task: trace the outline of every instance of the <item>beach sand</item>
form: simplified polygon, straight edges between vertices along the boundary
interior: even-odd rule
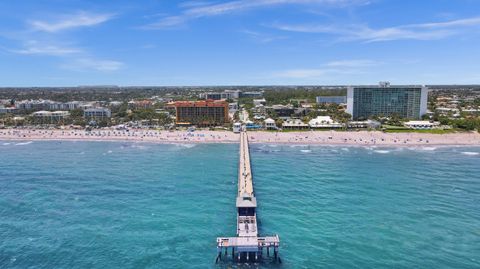
[[[249,142],[254,143],[272,143],[334,145],[383,145],[387,146],[394,145],[412,145],[416,146],[423,145],[480,145],[480,134],[476,132],[455,133],[447,134],[409,133],[385,133],[377,131],[344,132],[330,131],[276,132],[269,132],[258,131],[248,132]],[[59,140],[82,141],[122,141],[168,143],[238,143],[240,135],[229,131],[216,131],[198,130],[194,132],[178,131],[132,130],[127,131],[109,130],[95,130],[91,131],[77,130],[44,130],[22,129],[0,129],[0,140]]]

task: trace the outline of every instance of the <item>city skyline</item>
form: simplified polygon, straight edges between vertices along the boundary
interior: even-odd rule
[[[388,80],[395,84],[479,84],[480,80],[476,64],[480,59],[476,46],[480,31],[479,3],[471,0],[437,1],[335,0],[184,1],[105,1],[101,3],[94,1],[69,1],[44,0],[40,1],[25,1],[21,4],[0,2],[0,74],[0,86],[152,85],[315,85],[319,84],[340,85],[376,84],[380,80]]]

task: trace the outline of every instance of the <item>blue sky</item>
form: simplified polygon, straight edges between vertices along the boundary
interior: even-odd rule
[[[140,0],[21,0],[23,1],[0,1],[0,86],[65,86],[88,85],[257,85],[372,84],[385,80],[398,84],[480,84],[480,0],[275,0],[202,1]]]

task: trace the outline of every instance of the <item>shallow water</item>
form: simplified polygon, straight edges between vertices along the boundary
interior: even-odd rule
[[[229,236],[235,233],[235,205],[238,144],[185,145],[109,142],[0,142],[0,268],[215,268],[215,240],[217,236]],[[282,266],[262,264],[252,267],[285,268],[480,268],[480,148],[418,148],[298,146],[253,144],[251,148],[256,192],[259,205],[260,232],[266,234],[279,233],[282,244],[280,252]]]

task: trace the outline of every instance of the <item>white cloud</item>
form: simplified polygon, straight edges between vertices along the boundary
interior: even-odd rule
[[[232,1],[218,4],[206,5],[189,9],[188,9],[183,13],[196,17],[213,16],[218,15],[249,9],[261,7],[271,6],[285,4],[317,4],[338,5],[343,6],[351,4],[360,3],[364,3],[367,1],[355,0],[241,0],[237,1]]]
[[[184,23],[188,20],[188,18],[184,16],[170,16],[164,18],[159,21],[152,24],[150,24],[143,28],[150,29],[161,29],[175,27]]]
[[[197,1],[188,1],[180,3],[178,6],[182,8],[190,8],[202,6],[211,5],[212,3],[213,2],[201,1],[195,0]]]
[[[289,38],[285,36],[275,35],[269,34],[255,31],[247,30],[242,30],[244,31],[239,31],[249,36],[260,43],[269,43],[278,40],[286,39]]]
[[[444,22],[430,23],[420,24],[416,24],[410,25],[410,27],[429,28],[451,27],[466,26],[475,26],[480,25],[480,17],[475,17],[471,18],[454,20]]]
[[[67,64],[62,65],[62,68],[66,69],[77,70],[91,70],[105,72],[109,72],[116,71],[120,69],[125,67],[125,64],[121,62],[112,60],[101,60],[89,58],[80,58],[73,61]]]
[[[42,31],[52,33],[75,28],[82,27],[94,26],[105,22],[113,18],[113,14],[98,14],[83,12],[77,12],[77,13],[62,17],[55,21],[49,21],[35,20],[30,22],[30,24],[34,30]]]
[[[30,55],[38,55],[59,56],[63,56],[80,53],[83,51],[81,49],[68,47],[63,47],[55,45],[45,44],[41,44],[36,41],[29,41],[23,49],[13,50],[8,51],[19,54]]]
[[[148,25],[144,28],[155,29],[159,29],[177,26],[191,20],[206,17],[222,15],[256,8],[267,7],[285,4],[322,4],[329,5],[344,6],[361,3],[362,5],[369,2],[366,0],[238,0],[236,1],[231,1],[223,3],[212,4],[204,3],[200,5],[194,5],[188,4],[183,6],[186,7],[180,15],[168,16],[154,23]]]
[[[353,29],[348,29],[348,27],[344,27],[329,25],[317,25],[313,24],[299,25],[281,24],[277,23],[272,25],[271,26],[271,27],[279,30],[292,32],[313,33],[334,33],[341,34],[346,32],[350,33]]]
[[[356,75],[364,73],[368,68],[381,65],[382,63],[376,61],[368,60],[355,60],[344,60],[332,61],[319,66],[319,68],[296,69],[292,69],[276,72],[274,72],[272,76],[276,78],[303,79],[322,79],[331,77],[337,75]]]
[[[469,18],[442,22],[403,25],[376,29],[363,25],[317,25],[313,24],[307,25],[299,25],[277,24],[272,25],[273,28],[284,31],[310,33],[318,33],[336,35],[340,36],[340,41],[353,41],[358,40],[366,42],[373,42],[399,40],[436,40],[459,34],[468,29],[473,27],[480,26],[480,17]]]

